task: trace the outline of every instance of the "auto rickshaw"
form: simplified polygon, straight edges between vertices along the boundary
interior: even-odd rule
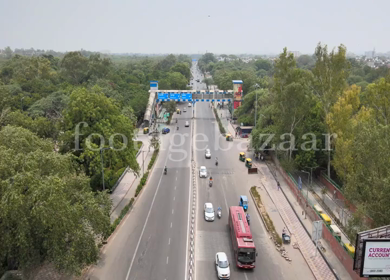
[[[335,225],[330,225],[329,228],[333,236],[340,242],[341,240],[341,232],[339,228]]]
[[[148,134],[149,132],[149,127],[145,127],[143,130],[144,135],[145,134]]]
[[[231,134],[226,134],[226,141],[232,141],[233,140]]]
[[[249,168],[252,168],[252,162],[251,158],[246,158],[245,162],[245,166]]]
[[[320,216],[323,220],[326,225],[329,226],[333,223],[332,222],[330,218],[327,214],[323,213],[321,214],[320,215]]]
[[[245,153],[244,152],[240,152],[239,156],[239,160],[242,160],[240,161],[245,162]]]
[[[247,211],[248,207],[248,200],[247,196],[243,195],[241,195],[240,198],[239,206],[243,207],[244,211]]]
[[[179,108],[177,108],[176,113],[179,114],[181,113],[179,112],[181,112]]]
[[[353,245],[344,243],[343,246],[343,247],[349,255],[353,258],[354,258],[355,252],[355,247]]]

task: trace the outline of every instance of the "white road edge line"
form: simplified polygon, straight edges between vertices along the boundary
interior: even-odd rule
[[[189,188],[188,207],[188,212],[187,219],[188,217],[187,225],[187,229],[186,248],[186,259],[185,272],[185,276],[184,280],[187,280],[188,278],[188,263],[189,263],[188,259],[188,255],[189,237],[189,225],[191,220],[190,217],[191,202],[192,178],[192,163],[190,160],[190,169],[189,184]],[[193,141],[192,128],[190,136],[191,134],[190,141],[191,139],[190,149],[190,153],[191,153]],[[192,125],[194,125],[194,121],[192,119]],[[176,190],[176,185],[175,188]]]
[[[140,236],[137,244],[136,249],[133,255],[132,261],[131,262],[125,279],[128,280],[129,280],[130,273],[136,256],[142,238],[146,227],[146,225],[150,216],[151,211],[153,207],[157,193],[159,189],[163,176],[163,172],[162,170],[159,182],[153,198],[148,214],[146,219]],[[166,166],[169,156],[167,156],[164,166]],[[168,150],[168,155],[169,153],[169,148]]]

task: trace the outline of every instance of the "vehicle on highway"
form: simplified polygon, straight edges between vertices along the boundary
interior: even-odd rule
[[[206,221],[214,221],[215,217],[214,213],[214,209],[212,203],[205,203],[204,206],[204,216]]]
[[[249,168],[252,168],[252,162],[251,158],[246,158],[245,162],[245,166]]]
[[[149,127],[145,127],[143,130],[144,135],[145,134],[148,134],[149,132]]]
[[[180,114],[180,109],[178,107],[176,110],[177,115],[178,114]]]
[[[207,176],[207,170],[205,166],[201,166],[199,172],[199,177],[202,178],[206,178]]]
[[[216,261],[215,261],[217,273],[219,279],[230,279],[230,271],[229,264],[226,253],[222,252],[218,252],[217,254],[216,252]]]
[[[185,123],[185,127],[189,127],[189,121],[186,121]]]
[[[191,107],[193,105],[190,103],[188,103],[188,107]]]
[[[200,80],[198,79],[195,81],[200,82]]]
[[[245,210],[243,211],[247,211],[248,207],[248,200],[247,196],[243,195],[241,195],[240,198],[239,206],[240,206]]]
[[[170,132],[170,129],[166,127],[165,126],[162,130],[162,134],[166,134]]]
[[[245,162],[245,153],[244,152],[240,152],[239,159],[243,162]]]
[[[210,149],[206,149],[205,152],[205,158],[207,159],[211,159],[211,154]]]
[[[247,269],[251,269],[255,268],[255,263],[257,254],[256,249],[250,229],[250,228],[246,220],[246,217],[242,207],[236,206],[231,206],[229,209],[229,228],[230,228],[234,255],[233,256],[236,263],[237,267]]]
[[[183,112],[186,112],[187,111],[185,107],[183,110]]]

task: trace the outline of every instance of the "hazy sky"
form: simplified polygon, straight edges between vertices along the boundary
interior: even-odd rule
[[[57,0],[0,0],[0,47],[52,49],[58,51],[68,51],[82,49],[97,51],[148,53],[189,53],[208,52],[233,54],[242,53],[278,53],[285,47],[292,51],[299,51],[303,53],[312,53],[319,40],[331,47],[341,44],[346,45],[349,51],[358,53],[376,48],[377,52],[390,51],[390,16],[390,0],[329,0],[325,1],[307,0],[202,0],[196,1],[174,0]]]

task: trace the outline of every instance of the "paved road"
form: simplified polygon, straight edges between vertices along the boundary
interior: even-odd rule
[[[104,250],[100,261],[93,269],[90,274],[90,280],[109,280],[113,279],[120,280],[166,279],[181,280],[186,278],[186,268],[189,205],[190,171],[190,128],[184,128],[185,121],[191,117],[191,111],[179,115],[175,114],[174,119],[178,117],[179,131],[172,129],[171,133],[162,136],[162,145],[159,157],[147,185],[132,211],[123,222],[118,230],[112,237]],[[163,176],[163,168],[165,164],[168,168],[168,174]],[[178,106],[182,109],[186,105],[182,104]],[[186,152],[187,156],[183,157]]]
[[[204,76],[203,75],[197,66],[198,61],[193,61],[192,64],[191,68],[192,78],[190,82],[190,85],[192,82],[192,86],[191,84],[193,90],[206,90],[207,88],[206,84],[201,82],[204,80]],[[201,81],[199,82],[195,81],[197,80]]]
[[[213,179],[214,183],[212,188],[208,187],[208,179],[198,179],[198,195],[196,245],[196,279],[213,279],[216,275],[214,261],[215,252],[225,251],[231,264],[231,279],[288,279],[277,263],[282,261],[280,256],[275,255],[275,249],[271,246],[267,235],[254,207],[249,203],[249,213],[251,217],[251,229],[257,249],[259,253],[254,270],[238,270],[233,261],[231,242],[228,225],[228,207],[238,204],[240,195],[249,195],[249,188],[254,185],[259,184],[257,175],[248,175],[244,164],[238,160],[239,152],[246,150],[247,141],[226,142],[217,129],[214,117],[208,103],[196,103],[195,135],[203,134],[208,138],[207,142],[199,143],[193,147],[197,149],[195,158],[198,170],[201,165],[206,166]],[[204,221],[203,206],[205,202],[213,203],[215,210],[219,205],[222,209],[223,217],[212,222]],[[205,159],[204,152],[206,146],[211,149],[212,159]],[[215,156],[218,156],[219,166],[215,167]],[[203,138],[199,135],[198,140]]]

